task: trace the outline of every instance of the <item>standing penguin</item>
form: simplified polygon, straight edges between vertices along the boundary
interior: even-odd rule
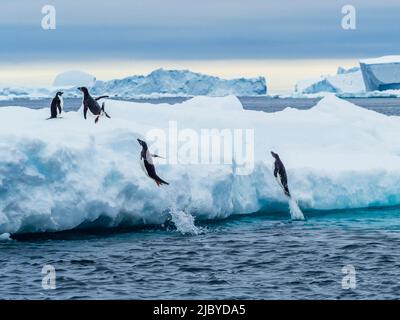
[[[146,174],[147,175],[156,182],[157,186],[159,186],[163,184],[169,185],[169,183],[163,180],[156,174],[155,167],[152,160],[152,157],[157,157],[162,158],[154,153],[153,155],[149,152],[148,147],[145,141],[138,139],[137,140],[142,147],[142,150],[140,156],[140,163],[143,170]]]
[[[281,186],[282,187],[284,192],[287,197],[291,198],[291,195],[288,186],[287,176],[285,168],[278,154],[271,151],[271,155],[275,158],[274,169],[274,175],[278,182]]]
[[[88,108],[90,110],[92,114],[96,116],[95,121],[96,124],[101,116],[104,115],[108,118],[112,118],[105,112],[104,108],[105,106],[104,101],[101,108],[99,104],[98,105],[98,100],[103,98],[107,98],[109,96],[102,96],[95,99],[89,93],[88,89],[85,87],[78,87],[77,89],[83,92],[84,119],[85,118],[86,120]]]
[[[57,118],[57,114],[61,114],[63,106],[63,100],[62,96],[63,92],[59,91],[58,91],[55,96],[52,100],[50,108],[51,114],[50,118],[49,118],[46,120]]]

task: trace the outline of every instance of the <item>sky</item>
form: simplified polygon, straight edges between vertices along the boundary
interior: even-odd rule
[[[325,0],[128,0],[97,1],[93,0],[69,1],[65,0],[0,0],[0,85],[50,84],[57,73],[69,69],[77,69],[89,72],[104,80],[136,74],[147,73],[158,67],[185,69],[228,77],[265,75],[271,87],[277,91],[285,91],[292,87],[294,82],[302,78],[318,77],[322,73],[334,73],[339,65],[350,67],[357,64],[359,59],[400,53],[399,33],[400,0]],[[341,25],[342,7],[348,3],[356,8],[356,30],[344,30]],[[52,4],[56,10],[56,30],[43,30],[41,26],[43,5]]]

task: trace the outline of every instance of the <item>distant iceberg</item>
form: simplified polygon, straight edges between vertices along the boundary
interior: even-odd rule
[[[360,70],[360,67],[354,67],[346,69],[346,68],[340,66],[339,68],[338,66],[337,73],[338,75],[342,74],[346,74],[356,72]]]
[[[265,95],[267,92],[266,82],[264,77],[252,78],[241,78],[229,80],[222,79],[218,77],[192,72],[188,70],[172,70],[158,69],[145,76],[133,76],[125,78],[108,81],[97,81],[92,89],[93,94],[107,94],[111,96],[127,97],[165,95],[182,96],[226,96],[230,95],[243,96]]]
[[[67,71],[57,75],[53,82],[53,87],[66,87],[70,86],[75,87],[80,86],[93,87],[96,81],[96,77],[92,75],[85,72],[73,70],[74,71]]]
[[[400,56],[387,56],[379,58],[360,60],[360,67],[355,67],[348,69],[339,66],[336,75],[332,75],[322,76],[316,79],[302,80],[295,85],[294,96],[309,95],[315,95],[322,94],[327,92],[334,93],[342,97],[387,97],[400,96]]]
[[[61,87],[64,92],[64,97],[80,97],[81,93],[75,89],[79,86],[86,86],[91,88],[91,93],[95,95],[101,95],[106,94],[112,97],[117,97],[125,99],[134,98],[153,98],[177,96],[183,96],[187,97],[196,96],[226,96],[230,95],[243,96],[250,96],[265,95],[267,91],[266,81],[264,77],[252,78],[222,79],[218,77],[192,72],[188,70],[170,70],[158,69],[145,76],[141,75],[132,76],[121,79],[116,79],[108,81],[97,81],[94,76],[84,72],[78,71],[68,71],[60,74],[54,79],[53,86],[44,88],[30,87],[18,88],[6,87],[0,88],[0,99],[5,100],[20,98],[52,98]]]
[[[295,93],[306,94],[314,94],[323,92],[338,93],[361,93],[365,92],[365,88],[363,78],[361,73],[360,68],[356,67],[349,69],[339,67],[336,75],[332,75],[322,76],[320,78],[316,79],[303,80],[298,82],[295,87]]]
[[[381,58],[369,59],[361,60],[360,63],[362,74],[365,84],[367,91],[379,91],[400,89],[400,56],[386,56]]]

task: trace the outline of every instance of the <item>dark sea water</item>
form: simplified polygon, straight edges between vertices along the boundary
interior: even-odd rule
[[[202,231],[196,235],[185,235],[171,227],[150,227],[143,229],[97,230],[75,231],[54,234],[26,235],[10,241],[0,241],[0,299],[400,299],[400,207],[386,207],[351,210],[319,211],[305,212],[306,221],[291,221],[287,209],[275,211],[233,216],[226,220],[212,221],[195,221],[196,226]],[[288,106],[308,109],[318,101],[313,99],[240,98],[245,108],[266,111],[276,111]],[[400,115],[400,99],[379,99],[350,99],[354,103],[390,115]],[[56,290],[46,290],[42,288],[42,269],[44,265],[53,265],[56,271]],[[342,284],[343,276],[342,267],[354,269],[355,288],[346,289]],[[71,109],[80,107],[80,99],[66,100],[66,105],[70,105]],[[48,101],[30,101],[29,105],[37,108],[49,105]],[[174,98],[162,102],[175,103]],[[21,101],[17,105],[29,104]],[[1,105],[11,105],[2,101]]]
[[[308,109],[316,105],[321,98],[315,98],[311,99],[307,98],[284,98],[262,97],[238,97],[245,109],[262,111],[267,112],[273,112],[280,111],[287,107],[291,107],[301,109]],[[388,115],[400,115],[400,98],[348,98],[347,100],[357,105]],[[0,101],[0,106],[22,106],[36,109],[43,108],[48,108],[51,102],[51,99],[30,100],[28,99],[16,99],[12,101]],[[149,99],[131,99],[128,101],[153,103],[154,104],[165,103],[174,104],[182,102],[190,98],[180,97],[169,97],[171,98]],[[79,109],[81,105],[82,99],[78,98],[71,98],[69,99],[64,99],[64,107],[65,111],[74,111]]]

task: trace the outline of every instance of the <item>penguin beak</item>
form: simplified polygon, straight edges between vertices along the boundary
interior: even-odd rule
[[[82,91],[82,87],[78,87],[77,90]]]
[[[143,141],[139,139],[136,140],[138,141],[140,145],[142,145]]]
[[[63,95],[64,92],[60,92],[60,95]]]

